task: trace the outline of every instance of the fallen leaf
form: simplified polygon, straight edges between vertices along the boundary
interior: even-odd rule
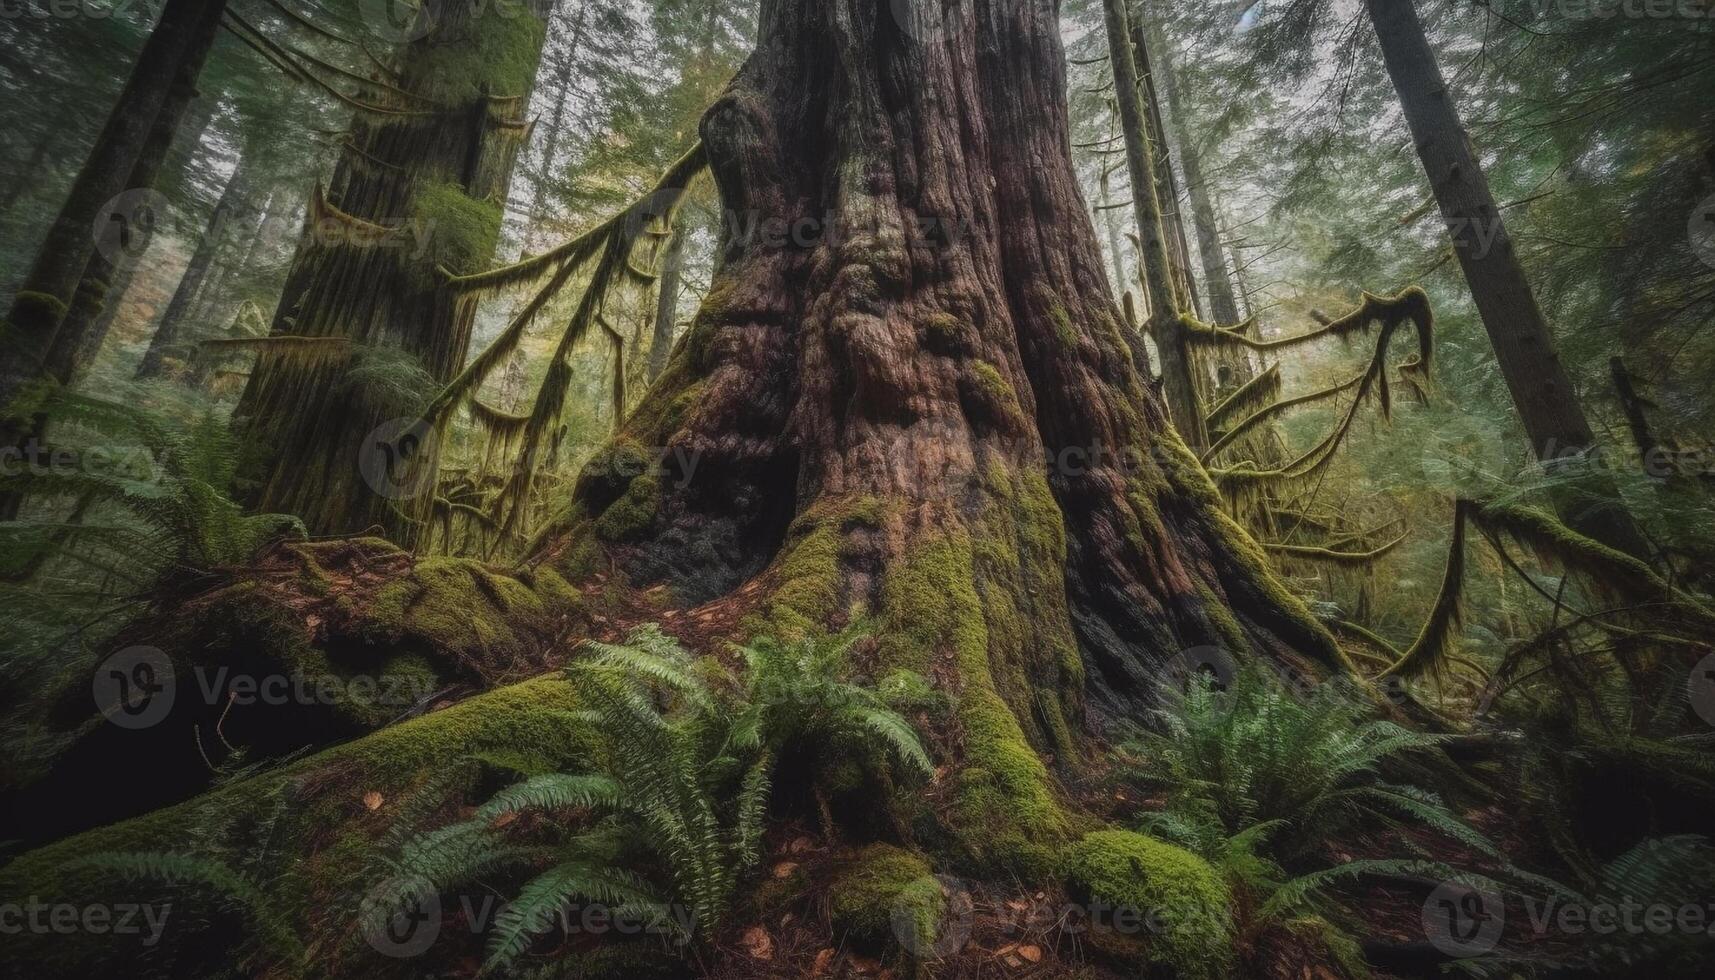
[[[851,959],[854,972],[864,975],[872,974],[880,971],[881,965],[879,961],[865,957],[854,955]]]
[[[497,816],[490,825],[494,829],[500,829],[505,827],[516,821],[520,815],[517,811],[506,811]]]
[[[381,793],[372,790],[364,794],[363,799],[363,803],[368,810],[373,811],[380,809],[384,802],[384,798]]]
[[[1018,948],[1018,955],[1028,962],[1033,964],[1041,961],[1043,955],[1043,951],[1040,947],[1033,945],[1026,945]]]
[[[788,848],[789,853],[798,854],[811,850],[814,846],[812,839],[807,836],[800,836],[792,840]]]
[[[797,870],[799,866],[796,862],[786,861],[782,861],[775,865],[772,870],[772,874],[775,879],[784,879],[789,877]]]
[[[824,974],[834,958],[835,952],[833,948],[824,948],[817,953],[813,963],[810,976],[818,976]]]
[[[752,958],[762,960],[769,960],[773,958],[774,946],[773,941],[765,929],[759,926],[755,926],[746,930],[742,938],[742,942],[748,953]]]

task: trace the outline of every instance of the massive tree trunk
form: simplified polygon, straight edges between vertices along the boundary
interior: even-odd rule
[[[1256,547],[1222,511],[1213,488],[1142,383],[1070,163],[1063,60],[1053,0],[997,0],[959,7],[830,0],[763,3],[759,49],[703,121],[703,139],[725,208],[786,226],[827,215],[835,222],[818,237],[728,236],[709,297],[671,363],[609,450],[585,468],[566,522],[547,531],[532,558],[580,580],[600,569],[645,590],[663,584],[679,604],[725,611],[722,620],[778,635],[826,629],[863,617],[879,628],[864,670],[915,670],[957,696],[957,778],[944,787],[957,828],[975,851],[1021,858],[1063,831],[1043,757],[1075,765],[1084,726],[1155,703],[1157,673],[1186,650],[1211,645],[1326,672],[1344,664],[1328,633],[1272,580]]]
[[[399,385],[370,384],[375,371],[394,373],[414,366],[441,383],[461,369],[469,346],[477,299],[448,289],[445,273],[479,272],[491,263],[501,230],[502,208],[518,148],[530,126],[520,115],[540,57],[545,25],[539,11],[515,7],[496,9],[449,0],[436,6],[432,30],[405,50],[398,88],[379,111],[360,111],[327,194],[315,193],[306,220],[306,232],[270,333],[237,411],[248,445],[259,449],[246,478],[256,488],[248,502],[257,509],[298,514],[314,533],[357,533],[376,526],[407,546],[419,539],[432,508],[437,454],[433,438],[410,424],[421,407],[383,395]]]
[[[1148,139],[1148,126],[1140,95],[1138,74],[1125,0],[1104,0],[1107,36],[1129,172],[1140,245],[1139,261],[1149,304],[1148,329],[1156,341],[1161,362],[1162,386],[1173,422],[1192,449],[1200,453],[1209,443],[1190,354],[1174,296],[1176,289],[1157,187],[1155,156]]]
[[[50,355],[97,243],[92,232],[102,211],[125,189],[163,108],[185,84],[185,65],[206,55],[224,6],[224,0],[170,0],[140,53],[131,74],[20,287],[4,323],[4,345],[9,354],[0,370],[0,410],[6,417],[0,433],[11,446],[31,423],[29,410],[17,411],[12,403],[26,384],[54,379],[49,369]]]
[[[1595,448],[1595,438],[1546,319],[1532,291],[1488,183],[1411,0],[1368,0],[1369,14],[1420,157],[1450,233],[1455,250],[1534,453],[1548,464],[1573,460]],[[1580,492],[1566,487],[1556,493],[1556,507],[1569,526],[1601,542],[1636,556],[1647,556],[1650,549],[1606,477],[1595,472]]]

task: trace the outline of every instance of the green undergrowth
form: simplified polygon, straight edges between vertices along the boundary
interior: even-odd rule
[[[147,880],[132,880],[81,860],[96,855],[169,853],[206,861],[232,861],[234,851],[266,844],[274,854],[265,912],[274,926],[343,935],[356,916],[349,903],[375,882],[364,881],[369,856],[392,823],[405,817],[400,808],[422,784],[473,760],[490,769],[549,773],[577,763],[586,750],[566,718],[576,705],[570,685],[560,677],[545,677],[504,688],[380,731],[277,770],[228,783],[187,802],[75,836],[22,855],[0,871],[0,897],[80,904],[154,901],[163,886]],[[111,975],[139,952],[136,937],[78,934],[17,936],[23,959],[47,965],[49,975]],[[187,907],[169,941],[176,950],[184,943],[248,942],[260,928],[249,923],[241,937],[199,932],[219,925]],[[209,828],[228,828],[232,839],[209,839]]]

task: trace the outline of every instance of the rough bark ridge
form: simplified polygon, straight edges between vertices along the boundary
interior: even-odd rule
[[[433,501],[434,441],[408,425],[421,406],[386,401],[359,374],[364,357],[409,358],[438,383],[448,381],[465,362],[477,300],[446,288],[442,271],[473,272],[489,265],[497,242],[513,160],[529,126],[520,116],[540,55],[545,27],[540,13],[531,7],[489,7],[446,0],[433,6],[432,30],[404,50],[397,84],[374,109],[361,109],[327,194],[313,195],[301,244],[272,331],[237,410],[258,463],[247,476],[258,488],[248,502],[258,510],[297,513],[314,533],[356,533],[378,526],[407,547],[420,536]],[[359,479],[364,452],[392,455],[385,481]]]
[[[1053,0],[993,0],[955,7],[831,0],[762,4],[759,48],[702,124],[711,167],[733,227],[830,219],[819,238],[729,234],[711,294],[668,368],[612,447],[585,470],[566,521],[546,535],[533,560],[557,565],[574,581],[611,567],[642,588],[666,583],[679,604],[740,603],[746,628],[788,635],[867,617],[879,627],[870,669],[918,671],[958,697],[951,747],[960,773],[944,789],[955,826],[976,851],[1021,860],[1065,829],[1042,755],[1075,765],[1078,727],[1153,702],[1152,676],[1183,650],[1211,644],[1325,671],[1343,665],[1330,636],[1272,580],[1256,547],[1221,510],[1214,489],[1141,384],[1070,164],[1063,61]]]

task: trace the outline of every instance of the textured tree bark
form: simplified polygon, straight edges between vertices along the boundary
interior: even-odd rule
[[[1148,126],[1140,100],[1138,74],[1124,0],[1104,0],[1111,64],[1115,79],[1116,102],[1119,107],[1140,243],[1139,256],[1143,283],[1149,303],[1148,330],[1157,342],[1163,389],[1174,425],[1194,451],[1200,452],[1209,445],[1203,411],[1198,399],[1194,371],[1174,297],[1176,289],[1157,189],[1154,155],[1147,138]]]
[[[1545,317],[1533,293],[1414,6],[1411,0],[1367,0],[1369,14],[1418,152],[1452,238],[1454,248],[1535,455],[1550,465],[1595,449],[1595,439]],[[1609,481],[1597,472],[1580,493],[1568,488],[1556,494],[1556,508],[1569,526],[1597,540],[1636,556],[1648,557],[1649,547]]]
[[[1013,858],[1064,833],[1046,760],[1076,765],[1086,727],[1157,703],[1156,673],[1188,649],[1212,645],[1317,671],[1344,670],[1342,655],[1322,627],[1272,579],[1256,546],[1222,511],[1214,488],[1142,385],[1070,161],[1063,58],[1054,0],[990,0],[954,6],[830,0],[763,3],[759,49],[703,121],[703,139],[725,209],[788,227],[826,215],[834,222],[816,237],[728,234],[710,295],[668,367],[607,452],[592,460],[577,484],[569,518],[545,532],[532,558],[579,582],[599,573],[667,596],[755,632],[787,637],[868,619],[878,630],[859,667],[877,677],[905,668],[956,695],[955,778],[943,781],[954,823],[972,849]]]
[[[421,405],[400,404],[363,380],[364,361],[397,367],[402,356],[442,384],[464,365],[478,300],[447,288],[443,272],[478,272],[492,263],[513,165],[528,123],[519,117],[543,46],[544,22],[537,10],[449,2],[438,5],[433,29],[405,50],[397,94],[378,112],[361,111],[326,194],[313,196],[292,273],[270,330],[275,344],[264,346],[236,411],[244,442],[255,450],[242,476],[253,489],[246,502],[258,510],[297,514],[315,534],[357,533],[377,527],[408,548],[420,539],[434,503],[435,439],[410,424]]]
[[[95,247],[92,233],[102,209],[128,186],[128,181],[155,121],[175,86],[181,84],[181,72],[188,56],[216,29],[225,0],[170,0],[140,53],[128,81],[71,188],[5,318],[5,344],[10,354],[0,366],[0,411],[10,416],[0,434],[13,445],[30,422],[13,414],[11,404],[25,385],[47,377],[48,358]]]
[[[252,190],[247,167],[247,154],[241,152],[232,174],[226,182],[194,251],[162,315],[136,373],[139,379],[159,376],[166,356],[171,353],[183,357],[190,310],[206,282],[222,245],[228,241],[224,231],[248,205]]]

